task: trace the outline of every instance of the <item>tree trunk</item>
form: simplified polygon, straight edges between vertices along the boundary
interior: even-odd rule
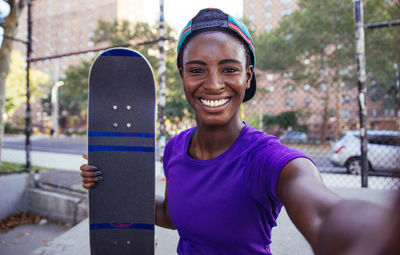
[[[2,148],[3,137],[4,133],[4,128],[5,124],[3,119],[3,115],[5,111],[6,95],[5,96],[6,79],[8,74],[12,48],[12,40],[8,39],[4,37],[2,45],[0,51],[0,148]],[[9,15],[4,21],[2,25],[4,29],[4,35],[6,36],[13,37],[17,34],[18,20],[20,16],[25,5],[26,0],[18,0],[20,1],[13,0],[8,1],[11,8],[11,11]],[[0,150],[0,168],[2,168],[1,149]]]
[[[342,132],[341,112],[341,108],[342,104],[341,99],[342,101],[342,88],[341,84],[342,82],[342,78],[339,78],[336,84],[337,90],[337,95],[336,93],[337,98],[336,103],[336,128],[334,134],[334,139],[336,142],[339,138]]]
[[[325,144],[326,140],[328,127],[329,115],[330,94],[330,82],[327,82],[327,86],[326,90],[325,99],[324,112],[322,128],[321,133],[320,142],[321,144]]]

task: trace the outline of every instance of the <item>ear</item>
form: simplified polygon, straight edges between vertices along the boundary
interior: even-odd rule
[[[253,65],[249,65],[249,66],[246,70],[246,89],[249,89],[250,88],[250,84],[253,76],[254,74],[254,72]]]
[[[180,67],[178,69],[180,77],[181,77],[182,80],[183,78],[183,69],[184,68]]]

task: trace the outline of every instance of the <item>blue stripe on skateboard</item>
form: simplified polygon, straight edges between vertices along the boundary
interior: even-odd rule
[[[102,152],[117,151],[121,151],[126,152],[126,151],[145,152],[153,152],[155,151],[154,147],[150,147],[134,146],[121,146],[103,145],[89,145],[88,147],[88,151],[91,152]]]
[[[153,230],[154,232],[154,225],[152,224],[132,223],[98,223],[96,224],[90,224],[90,230],[94,230],[111,229],[136,229]]]
[[[138,57],[142,58],[142,56],[135,52],[131,50],[126,49],[122,49],[119,48],[115,49],[111,49],[104,52],[99,56],[117,56],[134,57]]]
[[[88,136],[93,137],[132,137],[149,138],[153,138],[155,137],[154,133],[143,133],[125,132],[101,132],[89,131],[88,134]]]

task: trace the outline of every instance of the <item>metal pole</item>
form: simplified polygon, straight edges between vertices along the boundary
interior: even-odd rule
[[[366,102],[367,96],[365,84],[366,82],[365,50],[364,31],[363,8],[362,0],[353,0],[353,5],[355,25],[356,51],[357,67],[358,73],[359,105],[360,111],[359,116],[360,120],[360,124],[361,166],[361,187],[368,187],[368,171],[367,146],[367,133],[366,129],[367,115],[367,107]]]
[[[399,71],[399,67],[398,63],[394,63],[395,74],[396,78],[396,82],[397,100],[396,108],[397,110],[397,115],[398,127],[400,130],[400,80]]]
[[[158,108],[160,127],[159,126],[160,136],[159,140],[160,152],[160,158],[162,162],[163,154],[166,142],[166,136],[167,134],[165,124],[166,116],[166,112],[165,108],[166,104],[166,65],[164,45],[165,41],[165,35],[164,12],[164,0],[160,0],[160,18],[159,23],[160,39],[158,43],[159,49],[159,67],[158,71],[159,79],[159,103]]]
[[[27,0],[27,41],[26,60],[27,64],[26,69],[26,117],[25,122],[26,120],[25,131],[26,136],[25,143],[26,161],[25,172],[31,172],[31,143],[30,139],[31,131],[31,117],[30,94],[30,59],[32,48],[32,0]]]

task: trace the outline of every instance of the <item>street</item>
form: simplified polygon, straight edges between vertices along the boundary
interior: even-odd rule
[[[43,152],[47,152],[69,154],[75,154],[80,155],[87,152],[87,137],[83,136],[78,136],[70,137],[66,136],[54,137],[50,137],[46,135],[42,135],[40,136],[33,136],[31,140],[31,145],[32,151]],[[310,146],[309,151],[302,151],[311,156],[321,172],[345,173],[346,169],[343,167],[339,167],[333,166],[330,162],[326,151],[321,152],[319,155],[315,153],[320,151],[318,151]],[[5,136],[3,142],[3,149],[21,150],[25,150],[25,137],[21,136],[15,137]]]
[[[86,162],[80,155],[87,153],[87,138],[84,136],[76,136],[70,137],[66,136],[52,137],[45,135],[33,136],[31,140],[32,148],[32,166],[51,168],[62,170],[72,170],[79,171],[80,165]],[[304,144],[295,149],[301,150],[312,158],[320,171],[323,179],[326,185],[332,187],[361,187],[360,176],[347,174],[346,168],[332,165],[329,159],[330,147],[323,148],[313,145],[304,145]],[[24,136],[4,136],[2,155],[3,161],[19,163],[25,163],[25,140]],[[400,188],[400,178],[391,177],[392,173],[388,172],[376,172],[370,171],[369,175],[370,188],[383,189],[396,189]],[[158,153],[158,149],[156,146],[156,160],[157,164],[156,171],[156,176],[162,176],[162,168]]]

